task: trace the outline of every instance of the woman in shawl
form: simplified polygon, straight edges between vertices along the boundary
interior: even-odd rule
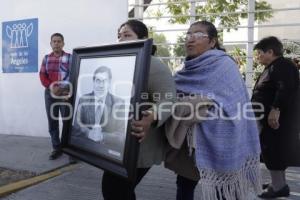
[[[236,64],[234,60],[221,49],[218,42],[217,30],[212,23],[205,21],[200,21],[192,24],[187,32],[185,44],[186,52],[186,58],[183,69],[176,73],[175,78],[177,92],[186,95],[199,95],[209,99],[215,104],[208,109],[207,118],[203,121],[194,125],[193,133],[196,135],[196,146],[195,151],[196,165],[198,169],[200,178],[199,183],[202,193],[202,199],[209,200],[223,199],[230,200],[243,200],[248,199],[250,192],[260,192],[260,170],[259,165],[260,147],[257,127],[246,87]],[[177,200],[188,200],[193,199],[193,192],[197,182],[178,175],[177,180],[177,192],[182,193],[177,195]]]

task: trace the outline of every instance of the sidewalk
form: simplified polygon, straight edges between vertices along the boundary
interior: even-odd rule
[[[102,200],[101,191],[101,182],[102,170],[96,168],[84,163],[80,162],[71,169],[67,170],[55,177],[2,198],[0,200]],[[0,167],[28,171],[38,174],[43,174],[55,169],[68,165],[68,157],[64,156],[54,161],[49,161],[48,156],[51,148],[49,138],[42,138],[18,136],[9,136],[0,134]],[[174,200],[176,193],[175,175],[170,171],[161,166],[157,166],[152,168],[139,185],[136,191],[138,200]],[[292,200],[300,200],[300,168],[290,168],[287,172],[287,178],[292,192],[290,197],[285,199]],[[199,186],[195,193],[195,200],[199,200]],[[264,181],[269,180],[265,169],[263,169]]]
[[[62,166],[68,164],[68,157],[65,155],[60,159],[55,160],[50,162],[48,159],[50,151],[52,150],[49,138],[33,137],[23,136],[1,135],[0,133],[0,167],[12,169],[17,170],[23,170],[32,172],[36,174],[40,174],[54,169]]]

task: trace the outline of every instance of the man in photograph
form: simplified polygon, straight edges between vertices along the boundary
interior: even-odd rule
[[[126,135],[125,124],[125,104],[124,100],[114,95],[109,92],[111,84],[112,74],[110,68],[102,66],[95,70],[93,77],[93,91],[80,97],[75,115],[72,132],[73,139],[86,138],[83,140],[78,140],[76,142],[83,141],[82,145],[97,151],[99,151],[99,146],[94,144],[101,144],[110,151],[109,152],[117,155],[122,152]],[[89,139],[88,143],[85,139]]]

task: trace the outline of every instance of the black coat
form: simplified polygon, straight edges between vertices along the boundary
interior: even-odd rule
[[[263,161],[264,161],[268,169],[273,170],[283,170],[288,166],[300,166],[300,153],[299,128],[298,116],[299,112],[294,112],[298,109],[299,99],[296,99],[298,94],[297,93],[299,86],[299,73],[295,65],[289,60],[282,57],[279,57],[266,67],[258,79],[253,90],[252,102],[261,103],[264,107],[264,112],[260,113],[256,112],[256,117],[260,114],[264,114],[264,117],[259,121],[262,128],[260,135]],[[269,113],[272,107],[279,108],[280,112],[280,116],[279,120],[280,126],[276,131],[269,126],[267,121]]]

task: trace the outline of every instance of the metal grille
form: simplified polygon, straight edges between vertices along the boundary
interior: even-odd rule
[[[285,50],[285,56],[292,58],[300,58],[300,24],[298,20],[300,17],[300,4],[299,0],[287,0],[283,3],[277,0],[266,0],[273,8],[262,10],[255,10],[255,0],[249,0],[247,5],[248,9],[245,11],[218,13],[196,14],[197,5],[206,3],[206,0],[182,0],[172,1],[172,4],[183,6],[189,3],[189,14],[184,14],[176,15],[176,17],[188,17],[189,20],[184,24],[172,24],[164,26],[165,22],[173,17],[170,13],[165,12],[167,4],[167,0],[129,0],[129,11],[135,14],[128,17],[141,20],[150,27],[153,33],[165,36],[166,40],[162,42],[156,42],[157,47],[169,50],[169,56],[158,55],[161,59],[165,61],[173,71],[179,70],[185,55],[177,56],[174,52],[174,46],[183,45],[183,41],[179,42],[173,38],[178,37],[186,32],[190,24],[194,22],[197,17],[222,16],[229,16],[237,14],[248,14],[247,18],[241,21],[241,25],[230,27],[224,27],[216,25],[219,31],[223,36],[223,44],[229,54],[231,54],[239,61],[241,74],[243,73],[249,93],[251,93],[255,77],[262,68],[255,65],[253,49],[255,43],[263,37],[272,35],[278,37],[284,44]],[[266,13],[270,12],[274,15],[266,22],[260,23],[255,21],[255,13]],[[240,51],[240,55],[236,55],[234,51],[237,47]],[[241,39],[237,39],[236,35],[245,35]],[[228,29],[235,29],[236,31],[227,32]]]

